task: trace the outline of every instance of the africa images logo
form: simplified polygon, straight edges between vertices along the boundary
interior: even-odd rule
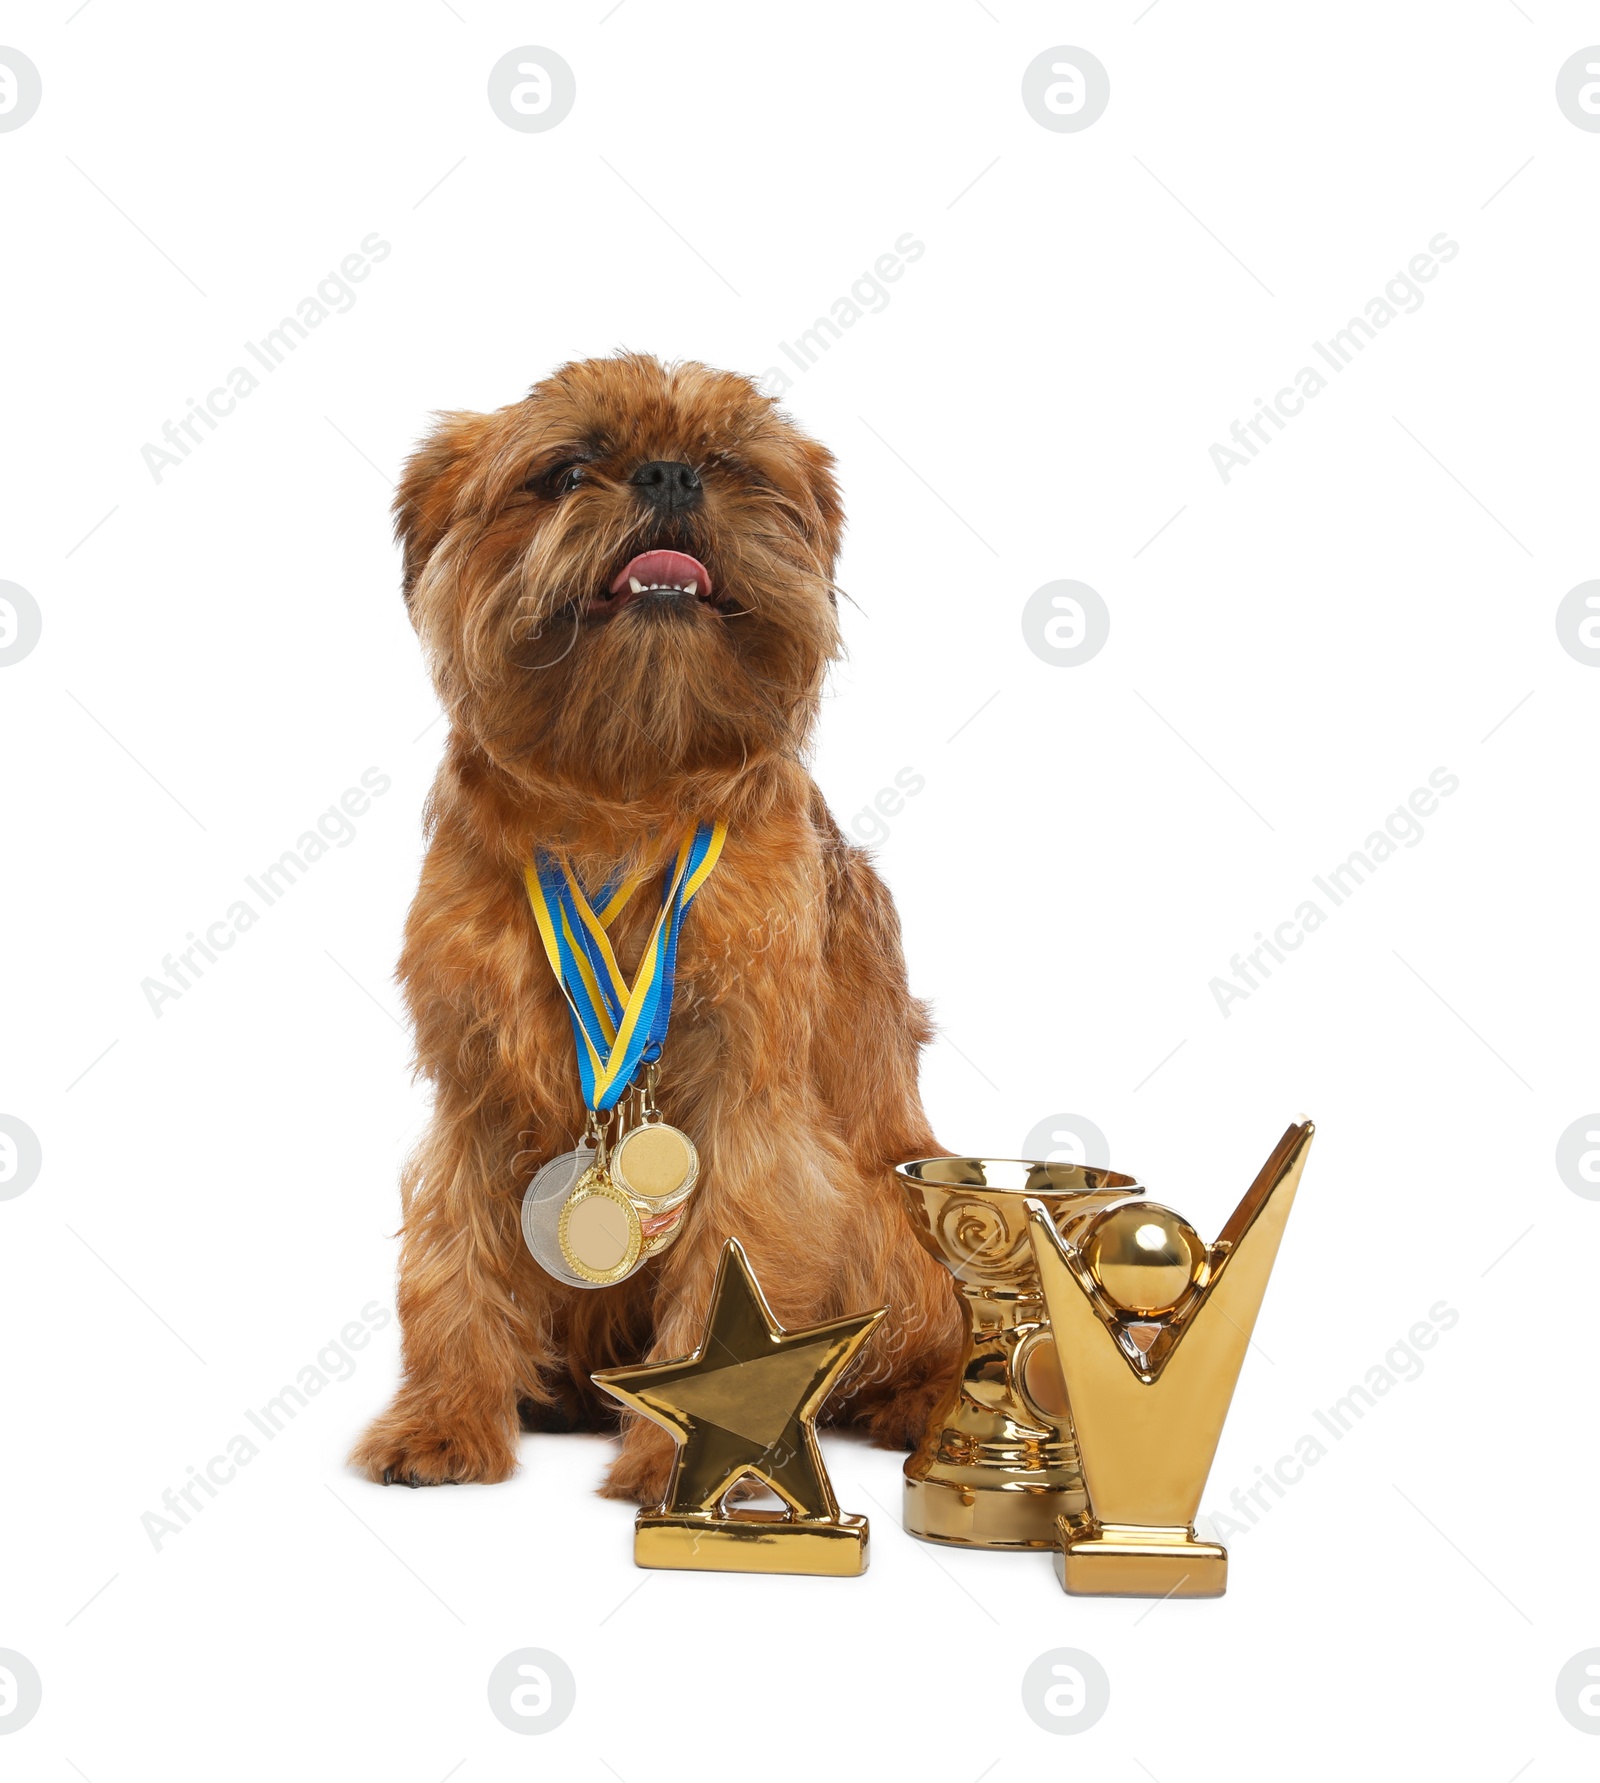
[[[1371,832],[1363,845],[1323,874],[1312,875],[1312,884],[1328,905],[1309,895],[1268,935],[1263,929],[1255,932],[1256,948],[1235,953],[1230,962],[1232,979],[1214,976],[1208,984],[1222,1018],[1230,1017],[1232,1003],[1245,1000],[1272,976],[1272,962],[1280,965],[1328,920],[1331,911],[1344,903],[1402,848],[1415,848],[1427,833],[1422,821],[1439,810],[1441,800],[1454,794],[1460,786],[1460,778],[1443,765],[1429,773],[1427,786],[1414,788],[1406,801],[1387,816],[1382,827]]]
[[[161,428],[161,444],[146,440],[139,452],[153,479],[159,485],[165,472],[180,465],[221,421],[234,413],[240,401],[258,390],[265,375],[275,372],[322,323],[353,308],[358,298],[353,286],[370,276],[372,268],[388,258],[392,247],[374,231],[363,237],[356,250],[344,256],[337,269],[330,269],[311,292],[259,340],[244,342],[245,353],[261,371],[241,363],[232,367],[202,401],[187,396],[185,412],[175,421],[168,417]]]
[[[1460,246],[1441,230],[1429,240],[1426,251],[1413,255],[1405,270],[1394,272],[1379,294],[1368,300],[1361,314],[1352,316],[1325,341],[1313,341],[1312,352],[1336,376],[1343,373],[1387,325],[1402,315],[1414,315],[1424,304],[1425,294],[1421,288],[1458,255]],[[1304,413],[1307,402],[1327,388],[1331,379],[1317,367],[1307,363],[1269,401],[1256,397],[1256,412],[1245,421],[1233,420],[1229,433],[1231,445],[1213,441],[1208,453],[1224,485],[1228,485],[1235,470],[1247,468],[1265,446],[1285,430],[1289,421]]]

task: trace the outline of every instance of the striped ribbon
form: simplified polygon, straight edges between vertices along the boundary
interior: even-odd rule
[[[725,823],[701,825],[680,846],[664,883],[661,906],[648,938],[637,974],[630,984],[618,964],[607,931],[652,872],[646,867],[604,887],[593,905],[567,863],[540,850],[524,871],[525,885],[546,953],[570,1010],[586,1107],[601,1113],[611,1109],[628,1088],[641,1063],[659,1057],[670,1019],[679,931],[688,906],[716,866],[726,835]]]

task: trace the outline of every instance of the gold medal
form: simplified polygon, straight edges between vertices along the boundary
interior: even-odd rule
[[[639,1214],[631,1198],[614,1182],[604,1165],[594,1164],[583,1173],[563,1203],[558,1226],[558,1242],[565,1266],[590,1285],[607,1286],[620,1281],[632,1273],[640,1258],[644,1240]]]
[[[687,1194],[695,1185],[699,1169],[698,1152],[686,1134],[661,1120],[647,1118],[624,1135],[613,1154],[612,1171],[617,1183],[629,1193],[652,1202],[665,1202]]]
[[[659,1079],[659,1064],[652,1061],[647,1068],[643,1086],[634,1092],[638,1120],[619,1140],[609,1164],[616,1183],[630,1195],[651,1205],[651,1211],[665,1211],[685,1199],[696,1184],[699,1172],[699,1154],[688,1136],[662,1119],[654,1098]]]

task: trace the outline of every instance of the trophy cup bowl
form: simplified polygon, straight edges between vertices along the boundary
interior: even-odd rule
[[[969,1320],[966,1348],[956,1379],[904,1470],[904,1525],[915,1537],[951,1545],[1003,1549],[1054,1549],[1058,1542],[1058,1518],[1077,1523],[1089,1513],[1083,1475],[1067,1397],[1042,1298],[1040,1277],[1029,1235],[1028,1200],[1043,1204],[1062,1239],[1069,1239],[1089,1217],[1119,1202],[1141,1200],[1144,1192],[1134,1178],[1106,1169],[1062,1163],[942,1156],[908,1162],[896,1171],[918,1239],[953,1274]]]

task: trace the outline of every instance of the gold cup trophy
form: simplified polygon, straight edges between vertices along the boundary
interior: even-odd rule
[[[1056,1546],[1058,1518],[1082,1516],[1087,1506],[1079,1455],[1030,1239],[1030,1202],[1039,1204],[1065,1233],[1092,1215],[1141,1191],[1133,1178],[1098,1168],[1008,1160],[946,1157],[912,1161],[897,1171],[918,1238],[954,1274],[968,1321],[967,1347],[948,1397],[905,1467],[904,1524],[909,1533],[933,1542],[984,1548],[1045,1549]]]
[[[956,1277],[970,1319],[967,1349],[948,1399],[905,1468],[905,1527],[921,1538],[958,1546],[1055,1549],[1062,1585],[1071,1594],[1214,1596],[1226,1589],[1227,1551],[1197,1537],[1193,1521],[1315,1130],[1308,1120],[1290,1126],[1212,1246],[1206,1247],[1186,1219],[1147,1199],[1136,1179],[1095,1167],[972,1158],[923,1159],[898,1170],[917,1235]]]

